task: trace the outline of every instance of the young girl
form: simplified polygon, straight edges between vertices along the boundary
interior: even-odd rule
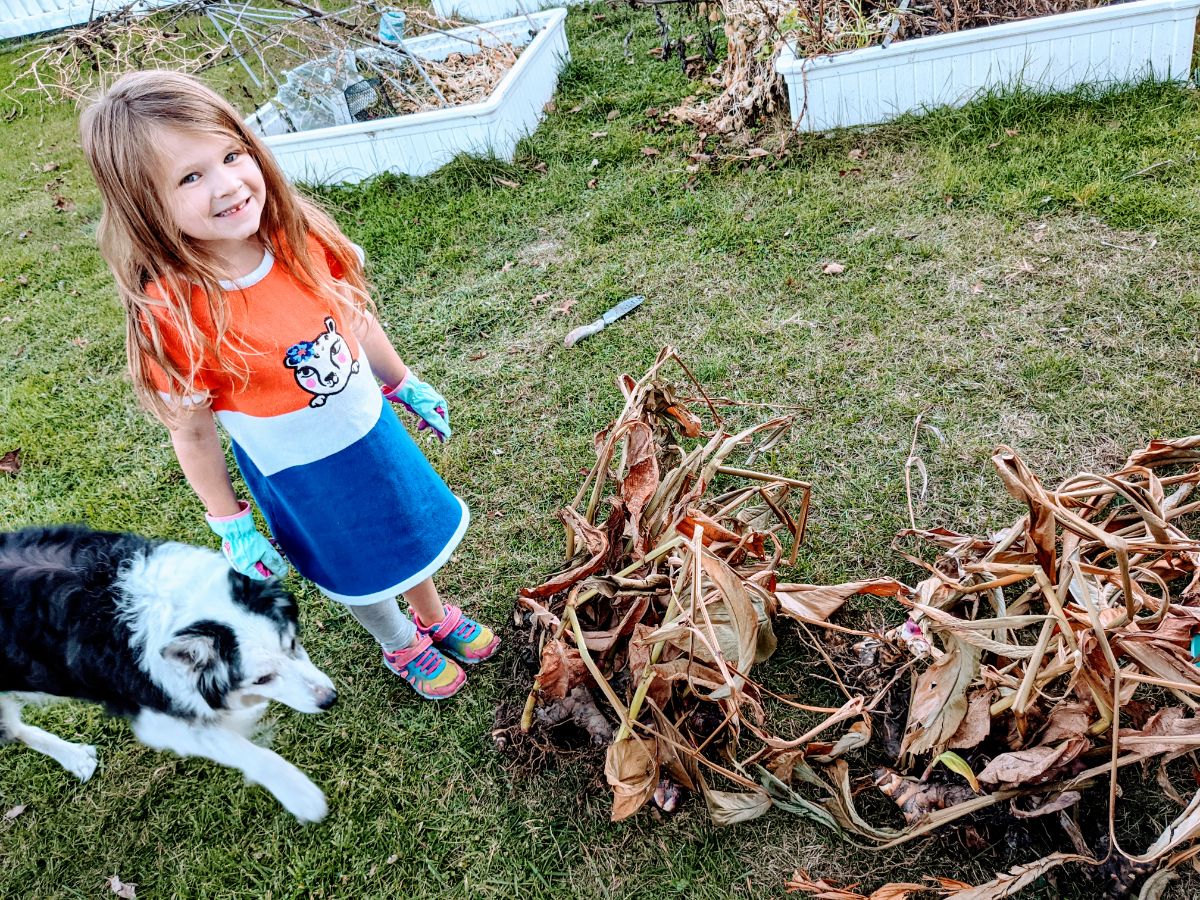
[[[126,75],[85,111],[81,121],[82,147],[103,199],[99,246],[113,272],[126,315],[128,357],[136,394],[167,426],[183,473],[206,508],[208,520],[233,568],[251,577],[282,576],[287,567],[254,523],[249,503],[236,497],[213,419],[228,431],[238,466],[283,553],[327,596],[344,604],[382,646],[385,664],[427,699],[449,698],[465,683],[465,673],[446,653],[464,663],[477,663],[495,654],[499,641],[492,631],[441,600],[430,577],[446,562],[467,528],[469,511],[436,474],[383,399],[404,405],[443,440],[451,436],[446,400],[405,366],[373,315],[360,252],[325,214],[291,188],[271,154],[226,101],[194,79],[162,70]],[[414,615],[403,615],[395,598],[402,593]]]

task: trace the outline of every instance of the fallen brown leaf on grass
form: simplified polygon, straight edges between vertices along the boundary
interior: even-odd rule
[[[643,156],[652,157],[660,155],[661,151],[656,148],[648,146],[643,146],[640,151]]]
[[[553,308],[552,313],[553,317],[558,317],[568,314],[577,303],[578,301],[572,298],[568,298]]]
[[[845,266],[836,262],[830,262],[823,267],[822,272],[827,275],[837,275],[843,273],[845,270]]]
[[[21,804],[8,809],[4,814],[3,818],[6,820],[12,820],[18,817],[27,809],[27,805]]]
[[[0,456],[0,472],[15,476],[21,469],[21,447],[7,452]]]

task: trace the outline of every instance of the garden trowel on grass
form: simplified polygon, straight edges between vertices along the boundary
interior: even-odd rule
[[[596,334],[643,303],[645,296],[635,295],[620,302],[607,311],[598,319],[589,324],[575,328],[568,333],[564,340],[564,346],[569,348],[586,338]]]

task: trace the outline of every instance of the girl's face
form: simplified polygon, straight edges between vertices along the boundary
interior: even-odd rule
[[[161,132],[159,150],[165,160],[167,181],[164,187],[171,216],[181,232],[194,240],[211,243],[210,250],[220,256],[235,252],[258,233],[266,195],[264,179],[256,161],[232,135],[218,135],[165,129]]]

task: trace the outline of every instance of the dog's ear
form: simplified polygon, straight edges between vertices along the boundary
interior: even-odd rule
[[[216,643],[211,635],[185,632],[175,635],[170,643],[163,647],[161,653],[165,660],[175,662],[192,671],[200,671],[209,666],[218,654]]]

